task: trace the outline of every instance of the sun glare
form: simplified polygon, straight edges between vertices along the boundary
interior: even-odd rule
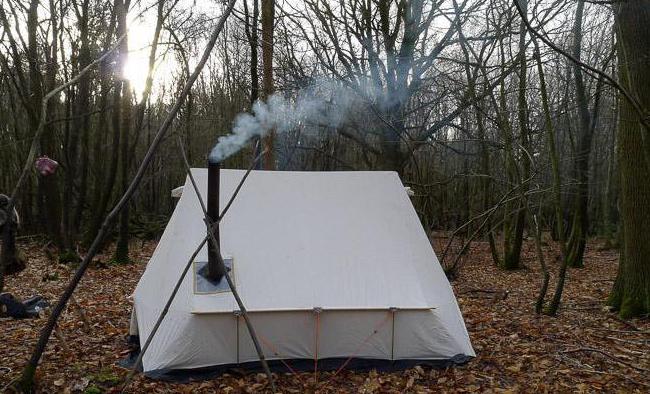
[[[134,91],[138,99],[141,97],[145,88],[147,75],[149,66],[149,56],[155,25],[149,22],[145,19],[137,19],[130,22],[128,35],[129,45],[129,54],[124,69],[124,76],[129,80]],[[154,71],[154,84],[153,89],[155,94],[156,86],[165,81],[173,72],[176,66],[174,58],[170,56],[160,57],[161,53],[166,47],[158,45],[157,58]]]
[[[134,90],[139,97],[145,88],[147,72],[148,72],[148,58],[140,56],[140,52],[130,52],[129,57],[125,65],[124,72],[125,77],[130,81],[132,89]]]

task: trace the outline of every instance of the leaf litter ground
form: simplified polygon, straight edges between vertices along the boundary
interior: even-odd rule
[[[418,368],[392,373],[342,371],[338,375],[328,372],[277,375],[278,389],[284,393],[320,392],[325,393],[530,392],[650,392],[650,323],[647,318],[623,321],[605,307],[605,301],[616,274],[618,251],[601,249],[599,241],[590,242],[585,259],[585,268],[570,270],[561,308],[558,317],[536,316],[532,308],[542,279],[532,243],[525,245],[523,257],[525,268],[514,272],[503,272],[494,267],[486,244],[477,241],[465,258],[459,277],[452,283],[477,356],[465,366],[440,370]],[[122,380],[128,371],[115,364],[129,352],[126,342],[131,306],[129,298],[156,243],[136,241],[130,247],[135,264],[118,266],[107,264],[113,251],[109,248],[87,273],[75,295],[91,325],[87,331],[75,307],[68,306],[59,323],[62,339],[52,337],[37,373],[39,391],[45,392],[118,392]],[[44,248],[35,241],[21,244],[29,259],[28,269],[7,279],[6,290],[22,298],[41,293],[52,305],[74,272],[72,267],[50,261]],[[18,376],[34,345],[46,318],[20,320],[6,319],[0,320],[0,389]],[[268,392],[269,388],[265,375],[231,373],[210,381],[177,384],[151,380],[138,374],[129,387],[129,392],[204,392],[243,393]],[[556,247],[545,245],[546,260],[554,275],[557,269],[558,253]],[[445,241],[433,240],[434,247],[439,254]]]

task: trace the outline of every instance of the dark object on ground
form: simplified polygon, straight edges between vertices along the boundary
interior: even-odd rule
[[[39,313],[50,305],[44,300],[42,296],[34,296],[24,301],[22,301],[9,293],[2,293],[0,296],[0,316],[6,317],[4,316],[12,317],[17,319],[22,318],[29,318],[38,317]]]

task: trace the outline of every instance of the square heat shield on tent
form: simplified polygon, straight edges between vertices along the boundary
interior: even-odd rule
[[[379,359],[391,362],[420,360],[439,361],[456,359],[458,355],[475,356],[452,289],[439,263],[402,182],[395,172],[304,172],[252,171],[220,224],[220,246],[224,256],[236,256],[230,263],[230,274],[245,305],[268,359],[319,359]],[[144,372],[239,365],[255,361],[257,357],[233,296],[224,280],[217,285],[202,281],[200,272],[208,258],[207,244],[200,251],[143,358]],[[199,200],[188,178],[181,197],[134,293],[134,307],[141,344],[148,337],[192,254],[205,237],[206,229]],[[223,169],[220,178],[220,206],[225,206],[246,171]],[[192,169],[204,202],[207,194],[207,169]]]
[[[207,277],[208,267],[208,261],[194,261],[193,265],[194,267],[193,274],[194,272],[194,294],[211,294],[223,292],[230,292],[230,288],[226,279],[221,277],[219,281],[213,281]],[[227,271],[231,278],[234,278],[233,271],[233,259],[230,257],[224,257],[223,261]]]

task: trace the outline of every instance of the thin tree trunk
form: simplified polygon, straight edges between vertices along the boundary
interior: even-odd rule
[[[559,162],[556,144],[556,134],[551,115],[544,69],[542,63],[538,44],[536,38],[532,37],[535,48],[535,55],[540,82],[540,87],[544,117],[544,122],[552,172],[552,199],[555,216],[556,230],[560,247],[562,261],[558,276],[558,282],[554,296],[548,308],[545,311],[543,307],[545,297],[548,289],[549,275],[543,262],[543,256],[540,256],[544,277],[536,305],[536,313],[546,313],[550,315],[555,315],[559,306],[565,280],[567,265],[566,248],[563,217],[561,191],[561,180]],[[539,225],[536,221],[536,231],[539,231]]]
[[[535,312],[540,315],[543,311],[545,299],[549,284],[550,276],[546,263],[542,247],[542,232],[536,215],[530,214],[528,216],[530,232],[533,232],[535,241],[535,247],[542,272],[542,283],[535,305]],[[537,212],[541,214],[541,209]],[[542,202],[540,202],[540,208],[541,208]]]
[[[117,155],[113,153],[109,159],[108,170],[107,174],[104,160],[94,160],[94,169],[93,196],[89,221],[90,223],[84,238],[84,244],[90,245],[100,229],[102,221],[111,198],[117,171]],[[94,135],[93,158],[101,158],[109,127],[106,108],[109,102],[109,97],[112,97],[112,118],[119,117],[119,99],[120,91],[118,83],[111,83],[111,61],[102,61],[99,68],[100,86],[98,125]],[[105,52],[110,46],[116,25],[116,14],[112,13],[103,48]],[[117,152],[119,145],[119,123],[113,120],[113,151]],[[115,90],[113,95],[110,94],[112,84]],[[114,8],[118,0],[115,0]]]
[[[586,89],[582,75],[581,67],[574,63],[573,71],[576,88],[576,104],[578,108],[579,121],[574,163],[574,171],[577,187],[573,208],[574,213],[567,248],[568,266],[573,267],[583,267],[583,259],[589,227],[588,209],[589,187],[589,163],[593,133],[591,126],[591,115],[589,110]],[[578,0],[573,29],[573,55],[578,61],[581,57],[582,31],[582,25],[584,10],[584,0]]]
[[[252,15],[250,15],[247,3],[247,1],[244,1],[245,25],[246,33],[250,49],[250,75],[251,79],[250,102],[251,109],[259,97],[259,77],[258,62],[259,64],[258,53],[259,41],[258,34],[259,12],[259,0],[253,0],[253,10]],[[258,142],[260,138],[254,138],[251,146],[256,147],[256,151],[253,152],[253,157],[257,157],[262,152],[262,144]],[[256,166],[257,171],[262,168],[262,162],[259,162]]]
[[[518,97],[517,101],[518,109],[517,113],[521,145],[523,151],[520,155],[522,162],[522,170],[523,174],[516,176],[518,183],[530,178],[531,161],[528,125],[528,105],[526,96],[527,82],[526,32],[525,26],[522,21],[520,25],[519,48],[520,63],[518,77]],[[528,190],[528,182],[520,186],[520,199],[515,205],[516,211],[506,213],[514,215],[514,222],[512,230],[512,236],[510,247],[504,250],[503,268],[508,269],[518,269],[521,265],[521,253],[523,242],[523,235],[525,226],[527,201],[526,194]],[[527,8],[527,0],[522,0],[521,3],[525,11]]]
[[[522,205],[523,201],[523,197],[519,200],[514,200],[506,204],[504,213],[503,236],[503,258],[501,261],[501,268],[507,270],[514,270],[520,268],[520,259],[521,245],[523,241],[523,229],[524,223],[520,220],[525,219],[525,212],[523,218],[521,212],[526,207]],[[505,164],[508,181],[512,184],[519,184],[522,180],[519,168],[515,159],[514,135],[512,124],[508,118],[506,94],[505,89],[505,82],[501,82],[499,97],[499,104],[501,108],[497,110],[499,114],[499,125],[502,131],[504,137],[505,159]],[[519,91],[520,95],[518,103],[520,111],[518,113],[520,117],[519,121],[522,121],[521,111],[522,107],[521,96],[521,88],[525,89],[525,81],[526,75],[525,71],[526,64],[525,59],[524,32],[520,33],[519,54],[520,58],[519,85]],[[502,63],[505,63],[505,56],[503,46],[501,55]]]
[[[262,49],[263,71],[263,80],[264,98],[267,99],[274,92],[273,69],[273,57],[275,10],[275,0],[261,0],[262,8],[261,22],[262,26]],[[271,129],[263,138],[263,149],[268,151],[264,159],[264,169],[268,170],[272,170],[276,168],[274,144],[275,136],[275,132]]]
[[[468,44],[462,28],[463,24],[458,23],[458,33],[461,40],[461,48],[463,52],[465,60],[465,75],[467,79],[470,97],[473,103],[473,107],[476,121],[478,136],[480,143],[480,166],[484,176],[480,182],[482,208],[485,212],[491,207],[492,203],[491,195],[492,189],[492,182],[490,164],[490,153],[488,147],[486,128],[481,103],[477,96],[476,85],[476,79],[472,74],[470,68],[471,59],[469,55]],[[500,266],[500,259],[495,240],[490,217],[486,224],[486,233],[493,261],[496,266]],[[453,2],[455,11],[458,15],[461,11],[458,2],[455,0]],[[481,68],[483,74],[485,70]]]
[[[28,33],[28,52],[31,107],[35,109],[35,116],[30,117],[30,126],[32,130],[36,130],[40,121],[38,113],[43,95],[41,70],[38,61],[39,57],[37,36],[38,26],[38,16],[39,0],[31,0],[28,11],[27,29]],[[61,201],[57,181],[58,174],[53,174],[48,176],[39,176],[39,193],[42,199],[42,214],[45,220],[50,238],[61,251],[64,247],[61,229]],[[41,155],[47,155],[56,159],[59,151],[56,147],[55,125],[51,125],[52,129],[43,135],[41,142]],[[55,85],[57,68],[56,59],[56,34],[53,40],[53,59],[47,63],[46,70],[47,85],[50,89]],[[49,110],[53,109],[54,104],[50,104]],[[56,30],[55,23],[52,28]]]
[[[121,146],[120,150],[121,178],[122,193],[126,192],[129,183],[128,178],[128,173],[130,161],[129,154],[129,136],[131,128],[131,106],[132,94],[129,80],[124,75],[124,67],[128,57],[128,40],[126,37],[121,43],[118,53],[119,59],[119,66],[122,90],[121,97],[121,115],[119,120],[121,132]],[[129,262],[129,241],[130,237],[129,230],[129,204],[126,204],[120,214],[119,232],[114,261],[120,264],[125,264]],[[117,17],[117,32],[118,36],[125,35],[127,31],[126,20],[129,0],[118,0],[116,9]]]
[[[76,98],[76,104],[74,113],[76,118],[74,127],[80,135],[81,140],[79,157],[80,169],[80,180],[76,195],[76,206],[73,215],[69,233],[65,235],[72,245],[77,242],[83,213],[86,203],[89,160],[89,133],[90,115],[88,114],[90,110],[90,75],[84,75],[79,82],[78,92]],[[79,31],[80,37],[79,62],[78,67],[80,70],[86,67],[91,61],[88,20],[89,18],[89,0],[84,0],[81,6],[81,12],[79,16]],[[75,154],[71,157],[76,161],[77,155]],[[68,190],[72,190],[72,182],[69,186]]]

